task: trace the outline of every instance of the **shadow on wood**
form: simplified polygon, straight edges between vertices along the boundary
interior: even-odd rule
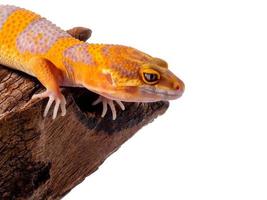
[[[0,66],[0,199],[32,199],[36,200],[49,199],[59,199],[63,196],[97,169],[109,155],[115,151],[127,140],[141,128],[159,115],[163,114],[168,108],[168,102],[161,102],[145,104],[126,103],[126,111],[121,111],[118,108],[118,117],[114,122],[111,118],[111,112],[104,118],[100,117],[102,106],[92,107],[91,104],[98,96],[84,89],[67,88],[62,91],[67,100],[67,115],[64,117],[59,117],[53,121],[51,116],[44,118],[42,116],[47,100],[30,100],[33,94],[43,89],[37,80],[19,72],[13,71]]]

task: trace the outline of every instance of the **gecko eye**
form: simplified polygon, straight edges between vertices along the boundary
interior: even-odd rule
[[[156,71],[150,68],[146,68],[141,70],[141,74],[143,81],[147,84],[154,85],[152,84],[157,84],[160,79],[160,74]]]
[[[157,74],[147,73],[142,74],[144,75],[144,78],[146,82],[150,83],[154,83],[158,81],[159,79],[158,75]]]

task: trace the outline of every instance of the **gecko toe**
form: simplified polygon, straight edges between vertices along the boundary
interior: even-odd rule
[[[47,91],[37,94],[33,95],[32,98],[33,99],[45,98],[49,97],[50,93],[50,92],[46,90]]]
[[[63,95],[63,99],[61,103],[60,102],[61,112],[61,116],[65,116],[66,114],[66,100],[64,96]]]
[[[43,115],[45,118],[47,116],[53,102],[54,102],[54,98],[51,96],[50,96],[47,104]]]
[[[103,109],[102,107],[102,112],[101,117],[104,118],[108,110],[109,107],[112,113],[112,119],[115,120],[116,120],[117,116],[116,108],[114,102],[114,101],[118,104],[121,109],[121,110],[125,110],[125,107],[122,102],[117,100],[113,100],[106,98],[102,96],[100,96],[91,104],[95,106],[96,105],[100,103],[102,103]]]
[[[61,100],[57,99],[55,105],[53,112],[53,115],[52,119],[56,119],[58,111],[60,105],[60,101]]]
[[[104,118],[106,114],[108,109],[107,105],[107,101],[104,99],[103,98],[102,104],[103,108],[102,112],[101,117]]]
[[[115,106],[112,100],[110,100],[109,99],[108,104],[111,110],[112,114],[112,119],[115,120],[117,116],[116,111],[116,110]]]
[[[92,104],[94,106],[102,102],[102,97],[100,95],[99,98],[95,100]]]
[[[120,101],[117,101],[116,99],[116,103],[120,106],[121,110],[123,110],[124,112],[125,108],[124,104]]]

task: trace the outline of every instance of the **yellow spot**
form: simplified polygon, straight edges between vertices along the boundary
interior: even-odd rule
[[[36,36],[40,39],[44,38],[43,37],[43,34],[42,33],[38,33],[38,36]]]
[[[43,37],[43,34],[42,33],[38,33],[37,36],[36,35],[33,39],[36,46],[37,45]]]

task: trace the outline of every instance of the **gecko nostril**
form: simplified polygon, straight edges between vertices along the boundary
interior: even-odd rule
[[[174,88],[175,90],[179,90],[180,89],[180,85],[178,83],[174,83]]]
[[[175,90],[180,93],[182,94],[183,93],[185,89],[185,85],[184,85],[183,81],[182,81],[178,79],[178,80],[173,83],[173,86],[174,90]]]

